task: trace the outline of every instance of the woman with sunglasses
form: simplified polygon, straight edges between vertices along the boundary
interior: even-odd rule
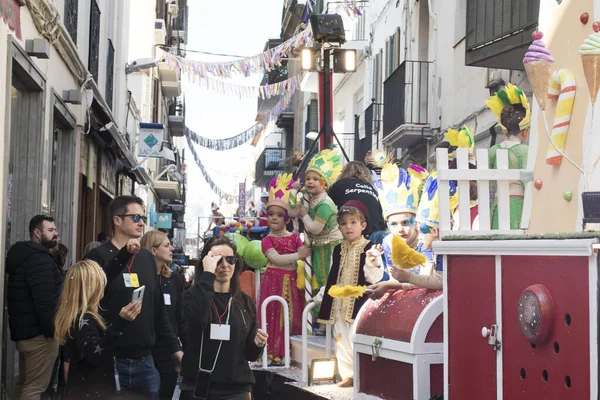
[[[250,400],[255,378],[247,362],[257,360],[261,354],[269,336],[264,331],[257,329],[256,306],[252,299],[241,291],[239,277],[243,267],[243,262],[237,254],[235,244],[223,237],[216,237],[207,242],[202,252],[202,269],[196,272],[195,284],[183,296],[184,315],[188,325],[189,342],[183,360],[181,374],[183,378],[181,385],[181,400],[199,399],[220,400]]]

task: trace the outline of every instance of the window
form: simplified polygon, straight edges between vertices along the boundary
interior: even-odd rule
[[[114,77],[114,56],[115,50],[111,40],[109,38],[108,42],[107,65],[106,77],[105,98],[106,102],[112,111],[113,105],[113,99]]]
[[[79,0],[65,0],[64,23],[65,27],[73,41],[77,46],[77,39],[78,17],[78,12]]]
[[[99,66],[99,56],[100,34],[100,23],[101,15],[99,7],[96,0],[91,0],[90,23],[89,51],[88,68],[93,76],[96,82],[98,82]]]
[[[158,78],[155,78],[153,84],[153,92],[152,96],[153,100],[152,123],[159,123],[159,119],[160,105],[159,107],[160,99],[160,94],[161,96],[159,85],[160,87],[160,83]]]

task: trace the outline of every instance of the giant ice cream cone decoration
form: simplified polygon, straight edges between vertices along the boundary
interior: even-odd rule
[[[552,65],[554,60],[546,46],[542,40],[544,34],[540,31],[536,31],[532,34],[534,41],[530,46],[523,60],[524,65],[536,98],[541,109],[545,110],[546,101],[549,85],[549,79]]]
[[[579,53],[581,57],[583,65],[585,77],[587,82],[592,103],[595,103],[600,87],[600,32],[594,32],[588,36],[588,37],[580,47]]]

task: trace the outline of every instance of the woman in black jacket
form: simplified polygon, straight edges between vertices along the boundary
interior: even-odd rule
[[[131,303],[122,308],[117,319],[107,326],[98,313],[99,303],[103,297],[108,277],[96,262],[89,260],[84,260],[75,264],[67,273],[55,324],[55,337],[63,345],[70,356],[69,375],[63,399],[99,398],[106,399],[122,398],[119,393],[118,375],[115,374],[113,349],[120,335],[139,314],[141,310],[141,300]],[[141,399],[146,397],[127,392],[127,398]],[[127,246],[120,253],[126,253]]]
[[[147,232],[142,238],[139,244],[151,252],[156,262],[157,270],[157,282],[161,289],[169,321],[174,333],[179,339],[184,353],[187,346],[187,330],[183,312],[182,297],[184,289],[183,279],[178,274],[172,272],[169,266],[172,262],[173,247],[166,233],[155,230]],[[171,400],[177,383],[178,374],[168,343],[164,343],[158,337],[153,350],[153,358],[160,377],[159,400]]]
[[[189,342],[183,357],[181,375],[183,375],[181,400],[189,400],[197,398],[212,400],[250,400],[255,378],[247,362],[258,360],[269,337],[265,332],[257,328],[256,307],[252,299],[241,291],[239,277],[244,265],[233,244],[227,238],[217,237],[206,243],[201,256],[203,265],[203,271],[197,271],[195,284],[184,293],[183,300],[185,318],[188,324]]]

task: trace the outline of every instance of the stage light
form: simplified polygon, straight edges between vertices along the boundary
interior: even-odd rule
[[[325,358],[323,359],[312,359],[309,376],[309,385],[315,382],[330,381],[334,381],[337,371],[337,358]]]
[[[301,71],[316,71],[317,59],[317,50],[313,48],[301,48]]]
[[[357,55],[356,50],[342,49],[337,49],[333,52],[334,56],[334,63],[333,68],[334,72],[341,73],[355,72],[357,67]]]
[[[310,23],[312,28],[314,40],[318,42],[340,43],[341,44],[345,42],[345,32],[342,17],[338,14],[313,14],[310,18]]]

